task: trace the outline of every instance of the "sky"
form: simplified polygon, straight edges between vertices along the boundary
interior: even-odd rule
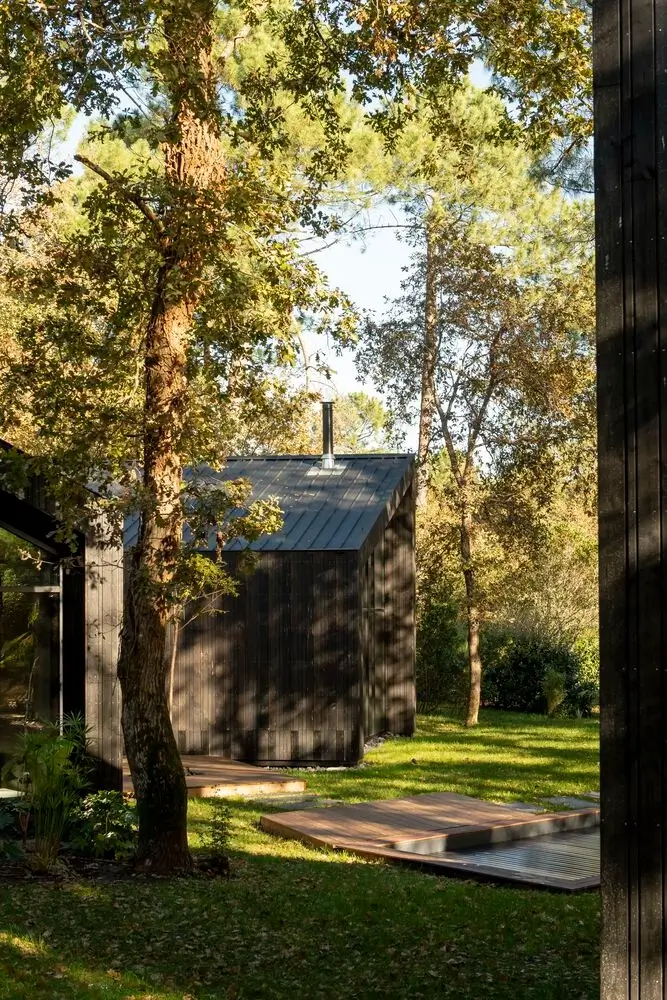
[[[397,237],[397,231],[386,228],[366,233],[364,239],[350,242],[342,241],[317,253],[314,258],[331,285],[346,293],[360,312],[369,312],[380,318],[386,301],[400,294],[400,286],[409,257],[409,247]],[[324,399],[334,399],[338,395],[360,390],[381,396],[381,388],[358,379],[352,349],[340,355],[323,340],[315,341],[311,339],[308,346],[313,352],[317,350],[332,370],[331,381],[318,386]],[[82,114],[75,121],[68,137],[67,146],[68,152],[73,153],[84,134],[88,123]],[[489,85],[490,75],[480,61],[471,67],[470,78],[474,85],[484,88]],[[374,225],[390,223],[397,217],[390,207],[373,210],[370,221]],[[406,429],[405,448],[416,452],[417,426]]]
[[[316,263],[327,276],[331,285],[339,288],[349,296],[359,310],[372,312],[380,317],[387,298],[392,298],[400,293],[400,284],[404,276],[403,269],[409,262],[409,247],[397,237],[397,232],[389,228],[367,233],[363,242],[349,243],[341,242],[316,255]],[[318,343],[317,348],[323,353],[334,372],[331,385],[322,387],[323,396],[327,398],[361,389],[375,395],[381,395],[380,388],[358,380],[352,351],[346,351],[341,358],[324,343]],[[481,62],[477,62],[471,67],[470,78],[475,87],[486,88],[490,83],[490,75]],[[417,451],[417,427],[407,428],[405,446],[408,450]],[[390,223],[393,217],[390,208],[376,210],[373,223]]]
[[[314,259],[329,281],[330,285],[346,293],[360,312],[369,312],[380,318],[385,306],[385,300],[399,295],[401,282],[404,277],[403,269],[409,262],[409,247],[398,239],[394,230],[383,229],[366,233],[363,241],[340,242],[315,255]],[[322,392],[331,397],[361,389],[373,393],[374,386],[357,379],[353,350],[345,351],[341,357],[323,340],[319,340],[315,346],[326,359],[334,373],[330,387],[323,386]],[[390,210],[376,209],[370,220],[373,224],[389,225],[395,216]]]

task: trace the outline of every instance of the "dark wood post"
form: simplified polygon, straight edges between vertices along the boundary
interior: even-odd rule
[[[603,899],[602,991],[603,1000],[662,1000],[667,994],[665,955],[667,899],[665,881],[667,834],[664,787],[667,774],[667,526],[665,503],[667,442],[667,4],[664,0],[596,0],[594,7],[595,144],[598,319],[598,385],[601,638],[602,895]]]

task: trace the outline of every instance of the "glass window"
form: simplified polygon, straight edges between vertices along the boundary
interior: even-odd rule
[[[44,722],[58,720],[60,697],[59,586],[59,567],[54,557],[0,527],[0,769],[13,751],[17,737],[26,725],[37,726]]]

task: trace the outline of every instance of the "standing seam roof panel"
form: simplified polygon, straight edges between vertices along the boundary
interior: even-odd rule
[[[315,533],[309,541],[308,548],[331,548],[340,549],[345,548],[345,544],[350,534],[350,525],[341,539],[336,537],[339,530],[350,516],[350,512],[358,508],[360,502],[364,500],[363,495],[367,485],[357,471],[354,479],[346,489],[338,502],[337,509],[321,524],[314,523]]]
[[[339,455],[332,473],[320,473],[320,459],[315,456],[283,456],[245,459],[232,457],[220,473],[207,468],[199,471],[212,485],[245,477],[253,484],[251,500],[276,496],[284,514],[284,525],[280,532],[262,537],[250,544],[241,539],[232,539],[225,547],[226,552],[249,548],[254,551],[360,550],[366,538],[390,508],[398,490],[407,487],[410,471],[414,466],[414,456],[406,454]],[[125,528],[129,545],[137,538],[138,519],[129,517]],[[209,546],[215,547],[215,531],[211,531]],[[186,470],[186,477],[193,478],[193,470]]]
[[[372,506],[355,503],[353,508],[358,512],[354,521],[350,515],[350,511],[342,512],[335,529],[326,540],[322,539],[325,548],[341,549],[346,547],[349,539],[359,529],[365,517],[369,522],[367,528],[363,533],[364,537],[368,534],[376,522],[379,512],[376,505],[377,498],[376,503]],[[391,474],[391,470],[387,470],[376,491],[376,498],[378,493],[384,493],[388,481],[396,488],[395,476]],[[355,494],[355,500],[361,500],[361,490]]]

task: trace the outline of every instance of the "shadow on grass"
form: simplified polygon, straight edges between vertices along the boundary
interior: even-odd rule
[[[222,1000],[329,1000],[438,997],[471,1000],[485,994],[497,1000],[591,1000],[598,995],[598,894],[569,897],[522,889],[466,883],[361,860],[272,837],[257,828],[261,813],[275,811],[257,802],[230,800],[232,878],[220,880],[139,880],[109,885],[24,885],[3,887],[0,893],[0,1000]],[[347,801],[448,790],[496,800],[538,799],[554,792],[576,792],[596,784],[596,724],[566,723],[504,715],[472,732],[445,718],[423,720],[415,739],[389,741],[371,755],[371,765],[346,772],[305,772],[311,790]],[[190,827],[195,848],[215,812],[207,800],[191,801]]]
[[[572,898],[531,891],[455,882],[386,866],[358,863],[312,850],[302,858],[256,857],[243,850],[234,852],[232,879],[215,881],[141,881],[102,886],[10,887],[0,901],[0,996],[21,1000],[102,1000],[164,1000],[236,998],[290,998],[454,997],[466,1000],[490,991],[497,1000],[592,998],[597,995],[598,902],[595,895]],[[254,810],[236,802],[233,811],[248,818]]]
[[[488,711],[483,713],[480,727],[467,730],[458,720],[447,717],[420,717],[417,733],[412,739],[401,738],[388,741],[368,755],[362,766],[342,772],[302,771],[297,773],[307,781],[309,789],[329,797],[351,801],[439,791],[450,791],[502,801],[519,800],[540,802],[549,796],[582,794],[599,786],[599,726],[597,720],[557,720]]]

